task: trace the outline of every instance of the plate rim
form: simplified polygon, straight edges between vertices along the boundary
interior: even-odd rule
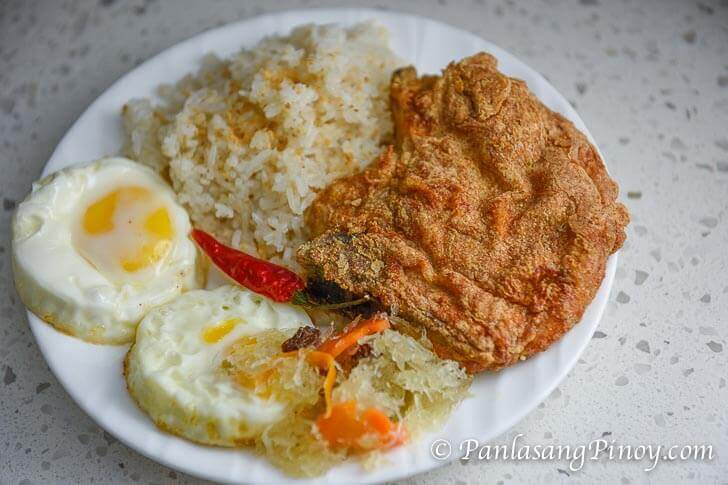
[[[344,16],[348,14],[363,14],[371,18],[383,15],[434,23],[470,37],[475,37],[506,57],[527,68],[538,81],[552,90],[568,106],[569,114],[568,119],[577,124],[598,151],[608,172],[608,167],[598,146],[578,113],[567,100],[541,73],[506,50],[473,32],[427,16],[391,9],[348,7],[322,7],[316,8],[287,9],[244,18],[205,30],[163,49],[138,65],[127,71],[102,91],[84,110],[65,132],[55,147],[43,168],[41,176],[57,170],[62,163],[62,154],[66,145],[72,143],[74,133],[88,116],[95,111],[109,92],[115,89],[138,71],[146,67],[187,48],[194,43],[218,35],[225,30],[239,29],[244,24],[251,24],[282,16],[299,14],[303,16],[337,14]],[[537,395],[531,396],[520,412],[511,414],[509,419],[495,426],[495,432],[483,442],[491,442],[518,424],[552,393],[555,388],[567,377],[586,348],[602,318],[610,296],[615,276],[620,250],[607,258],[603,279],[592,300],[585,310],[594,312],[586,335],[573,350],[571,357],[559,367],[558,373],[553,373],[549,384]],[[60,376],[48,358],[43,335],[39,335],[39,328],[50,326],[26,309],[26,314],[35,340],[47,365],[68,396],[97,425],[137,453],[165,466],[199,478],[229,483],[242,483],[228,477],[209,474],[184,463],[176,462],[162,453],[152,454],[140,447],[135,442],[108,429],[93,406],[70,391],[66,380]],[[432,460],[425,466],[386,479],[395,480],[423,474],[450,463],[459,458],[462,454],[458,452],[443,460]],[[357,483],[371,483],[370,473]],[[574,326],[587,324],[583,317]],[[312,23],[306,19],[297,25]],[[552,346],[541,354],[554,350]],[[187,72],[194,72],[193,66]],[[325,475],[313,479],[323,479]],[[246,46],[239,45],[236,50]],[[127,346],[115,346],[123,349]]]

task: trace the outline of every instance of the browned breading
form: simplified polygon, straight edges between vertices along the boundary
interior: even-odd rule
[[[622,245],[629,217],[625,207],[616,201],[618,190],[593,146],[568,120],[548,109],[531,94],[523,81],[501,75],[492,56],[482,53],[449,65],[441,76],[417,77],[414,68],[404,68],[393,75],[391,97],[397,144],[361,173],[337,181],[320,194],[305,216],[315,239],[299,248],[298,259],[314,277],[333,282],[354,295],[369,295],[412,325],[424,327],[438,355],[459,361],[470,372],[498,369],[545,349],[578,322],[602,281],[607,257]]]

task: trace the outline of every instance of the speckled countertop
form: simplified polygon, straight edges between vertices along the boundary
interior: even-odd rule
[[[575,474],[562,462],[460,462],[410,480],[406,483],[527,483],[531,482],[728,483],[728,160],[728,2],[555,0],[536,3],[493,0],[388,1],[373,6],[420,13],[475,32],[503,47],[541,72],[575,105],[598,142],[633,217],[608,309],[590,345],[570,375],[541,406],[495,443],[508,443],[520,432],[529,444],[582,444],[603,436],[625,444],[712,444],[717,457],[708,463],[696,461],[661,463],[652,473],[643,472],[644,463],[616,462],[589,463]],[[113,1],[8,1],[0,2],[0,368],[0,483],[63,482],[193,482],[197,480],[147,460],[102,431],[72,402],[48,370],[34,342],[13,286],[9,256],[9,224],[16,202],[24,196],[62,135],[95,97],[133,66],[183,39],[209,28],[268,11],[336,3],[330,2],[286,1],[277,2]]]

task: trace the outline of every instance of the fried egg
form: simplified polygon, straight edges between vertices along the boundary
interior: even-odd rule
[[[294,329],[312,323],[304,311],[294,306],[277,303],[244,289],[233,286],[223,286],[213,290],[198,290],[187,292],[170,303],[152,310],[139,324],[135,342],[127,355],[125,363],[125,374],[129,392],[139,405],[160,428],[199,443],[223,446],[238,446],[259,435],[265,427],[281,419],[285,411],[285,405],[268,396],[259,396],[253,391],[240,385],[222,367],[228,349],[236,342],[268,330]]]
[[[197,249],[188,237],[191,227],[187,213],[176,201],[174,193],[161,177],[145,166],[124,158],[109,158],[59,171],[34,184],[32,191],[18,207],[13,222],[13,259],[16,287],[22,300],[31,311],[61,331],[94,343],[120,344],[132,341],[136,325],[150,309],[171,300],[186,290],[200,287],[203,272],[198,269]]]

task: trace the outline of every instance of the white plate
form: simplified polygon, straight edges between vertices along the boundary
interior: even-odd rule
[[[583,122],[565,99],[542,76],[502,49],[472,34],[429,19],[403,14],[361,9],[332,9],[283,12],[250,19],[205,32],[164,51],[124,76],[93,102],[62,139],[44,170],[46,174],[75,163],[118,153],[122,140],[120,109],[124,103],[133,97],[154,97],[156,85],[174,81],[197,68],[203,55],[211,51],[225,57],[244,47],[251,47],[265,35],[287,33],[292,27],[304,23],[350,23],[375,18],[390,30],[392,47],[401,58],[417,67],[419,72],[437,72],[449,62],[485,50],[498,58],[500,69],[509,75],[524,79],[537,97],[549,107],[567,117],[591,139]],[[78,405],[102,427],[124,443],[154,460],[192,475],[223,482],[292,482],[262,458],[246,451],[199,446],[160,431],[133,403],[126,391],[121,369],[126,346],[96,346],[64,335],[29,313],[30,324],[39,346],[51,370]],[[588,343],[605,307],[615,272],[617,258],[614,254],[608,261],[605,277],[597,294],[580,323],[546,352],[501,372],[477,376],[472,387],[473,396],[463,402],[440,432],[387,454],[388,464],[368,473],[353,461],[333,469],[316,483],[375,482],[400,478],[431,469],[443,464],[431,456],[430,447],[434,438],[444,438],[455,444],[474,436],[482,441],[493,439],[510,428],[547,397],[573,366]]]

